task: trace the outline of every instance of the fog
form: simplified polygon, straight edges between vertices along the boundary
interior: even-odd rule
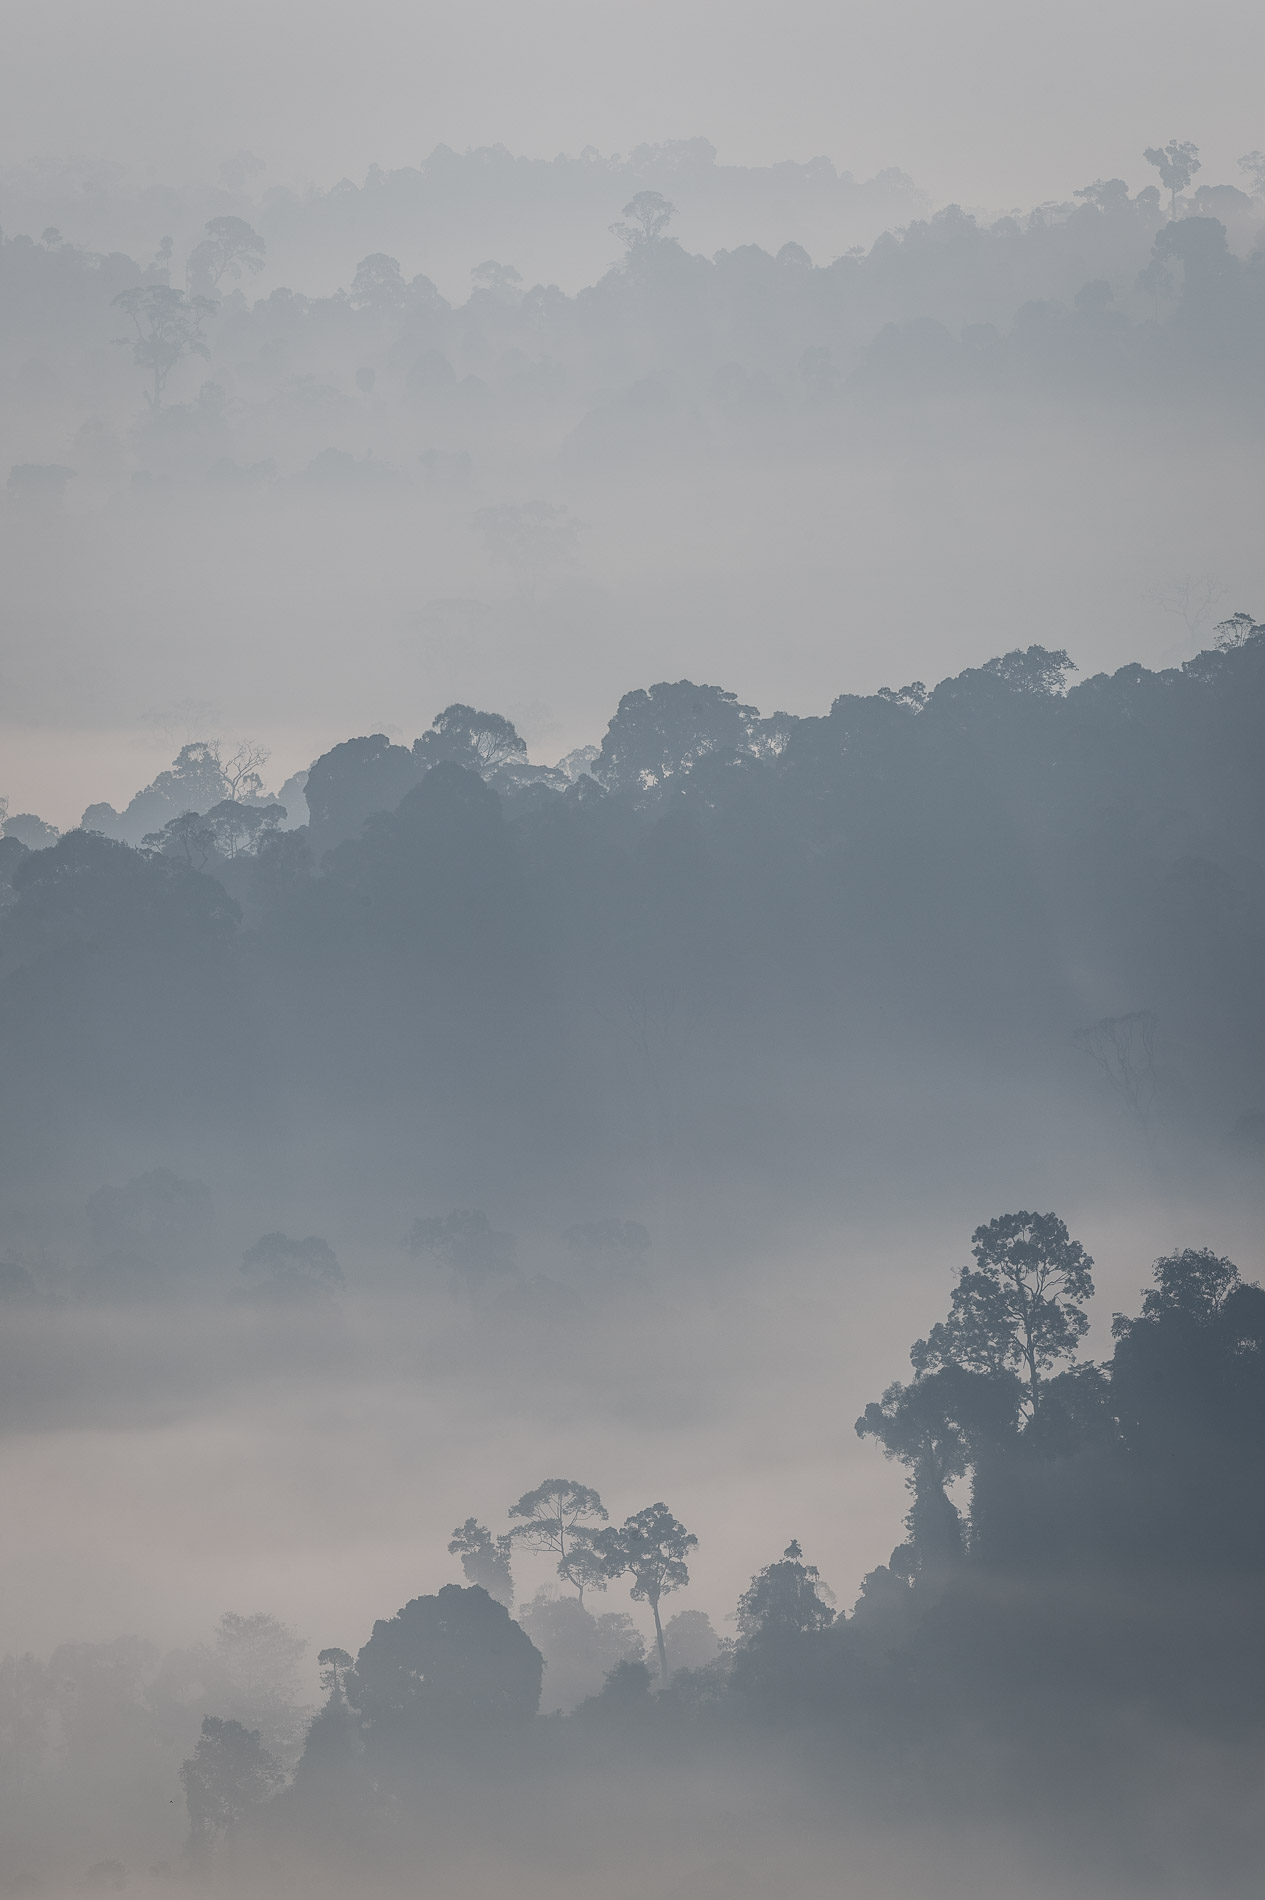
[[[442,704],[494,702],[547,762],[600,737],[630,680],[683,676],[717,681],[759,706],[817,714],[845,687],[858,693],[961,669],[1011,645],[1021,601],[1025,636],[1053,646],[1068,640],[1083,672],[1186,658],[1197,643],[1153,594],[1176,577],[1210,575],[1237,602],[1265,592],[1254,514],[1254,443],[1224,441],[1190,493],[1191,431],[1046,414],[1026,418],[1021,440],[1003,423],[973,418],[963,442],[952,414],[890,430],[876,427],[808,462],[776,450],[743,466],[652,469],[635,485],[620,468],[574,477],[551,467],[471,479],[454,507],[411,492],[379,499],[270,496],[91,510],[78,492],[55,525],[8,517],[4,553],[13,619],[31,633],[6,653],[5,744],[9,797],[67,827],[97,798],[122,804],[207,725],[268,743],[279,783],[354,729],[412,739]],[[544,496],[584,525],[569,570],[525,596],[480,549],[472,517],[509,495]],[[366,439],[384,460],[395,448],[390,418],[375,442],[361,424],[342,440]]]
[[[456,9],[375,3],[356,9],[228,4],[192,17],[148,0],[126,0],[106,13],[82,0],[16,0],[8,15],[9,56],[3,94],[5,158],[88,153],[125,161],[166,185],[215,169],[244,148],[272,162],[284,182],[318,183],[415,162],[434,145],[504,145],[543,158],[592,145],[605,152],[706,133],[731,162],[768,164],[822,154],[864,176],[894,164],[908,169],[935,198],[1002,207],[1063,196],[1069,174],[1120,175],[1161,126],[1189,125],[1224,172],[1260,139],[1249,88],[1239,79],[1265,52],[1258,11],[1239,0],[1216,0],[1197,14],[1175,4],[1046,7],[981,0],[949,10],[928,4],[841,10],[810,0],[780,7],[695,0],[677,6],[537,0],[528,9],[485,0]]]
[[[1265,1445],[1265,846],[1265,561],[1258,521],[1265,396],[1265,139],[1242,78],[1265,51],[1255,11],[675,7],[97,8],[11,8],[0,153],[0,1722],[0,1894],[577,1894],[947,1896],[1249,1895],[1260,1885]]]

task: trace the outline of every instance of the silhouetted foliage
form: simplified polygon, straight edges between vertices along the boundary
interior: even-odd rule
[[[508,1609],[513,1609],[513,1584],[511,1570],[511,1536],[503,1534],[494,1538],[488,1529],[472,1517],[454,1530],[448,1546],[449,1553],[460,1556],[463,1571],[469,1584],[480,1586]]]
[[[193,1756],[183,1764],[180,1772],[190,1819],[190,1846],[199,1851],[242,1825],[261,1809],[285,1779],[278,1765],[261,1744],[259,1731],[245,1729],[240,1723],[208,1716],[203,1719],[200,1738]]]
[[[604,1589],[609,1573],[607,1551],[600,1529],[609,1516],[597,1492],[569,1478],[548,1478],[510,1507],[508,1515],[512,1520],[509,1538],[536,1552],[556,1556],[558,1577],[575,1588],[581,1605],[586,1588]]]
[[[1039,1409],[1042,1377],[1059,1359],[1072,1356],[1089,1327],[1084,1303],[1093,1296],[1092,1261],[1057,1216],[1022,1213],[998,1217],[971,1236],[975,1268],[962,1268],[951,1302],[949,1316],[913,1347],[911,1361],[917,1374],[952,1365],[991,1375],[1017,1370],[1027,1386],[1025,1403],[1033,1415]]]
[[[663,1595],[689,1585],[687,1557],[698,1544],[698,1536],[688,1532],[661,1501],[628,1517],[622,1526],[597,1533],[593,1541],[609,1579],[631,1576],[630,1594],[635,1601],[649,1602],[654,1622],[661,1681],[667,1682],[669,1674],[666,1642],[659,1608]]]
[[[518,1724],[534,1715],[539,1704],[543,1665],[539,1653],[505,1608],[481,1588],[446,1585],[435,1595],[414,1599],[390,1620],[375,1623],[371,1637],[359,1653],[349,1693],[367,1724],[370,1741],[395,1747],[432,1743],[440,1745],[473,1732]]]

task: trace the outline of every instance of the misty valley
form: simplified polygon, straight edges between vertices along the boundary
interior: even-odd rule
[[[1265,584],[1258,519],[1265,426],[1265,157],[1211,183],[1191,141],[1146,149],[1153,184],[1099,178],[1062,202],[996,217],[932,205],[904,172],[723,165],[699,138],[545,163],[486,148],[307,192],[262,186],[246,153],[212,186],[150,186],[84,160],[0,173],[1,368],[5,624],[0,731],[0,1895],[640,1895],[930,1900],[1258,1894],[1265,1833]]]

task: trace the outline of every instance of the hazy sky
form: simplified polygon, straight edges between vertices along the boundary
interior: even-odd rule
[[[368,167],[414,162],[437,144],[498,143],[538,156],[593,145],[625,151],[639,142],[705,134],[727,160],[760,162],[824,154],[860,174],[900,164],[936,198],[991,205],[1060,196],[1098,174],[1144,179],[1140,148],[1176,136],[1202,145],[1206,176],[1232,177],[1235,158],[1265,142],[1265,114],[1251,78],[1265,60],[1265,9],[1249,0],[1065,0],[1058,6],[1026,0],[887,0],[849,7],[819,0],[463,0],[462,5],[370,0],[352,7],[325,0],[225,0],[211,8],[149,0],[8,0],[0,94],[0,157],[11,163],[39,154],[84,154],[142,163],[166,178],[211,173],[229,153],[251,148],[279,174],[326,182]]]

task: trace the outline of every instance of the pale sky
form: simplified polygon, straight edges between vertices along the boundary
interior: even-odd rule
[[[214,173],[226,155],[250,148],[280,176],[327,182],[417,160],[441,141],[461,148],[495,141],[539,157],[594,144],[606,152],[671,137],[708,136],[732,163],[825,155],[859,175],[899,164],[939,201],[995,206],[1061,197],[1098,174],[1145,182],[1142,145],[1189,137],[1204,149],[1206,180],[1233,180],[1235,158],[1265,141],[1257,77],[1265,60],[1265,9],[1251,0],[1207,0],[1199,7],[1170,0],[962,0],[953,6],[914,0],[568,0],[478,0],[426,5],[393,0],[222,0],[214,7],[166,0],[8,0],[0,91],[0,161],[83,154],[141,164],[167,180]]]

